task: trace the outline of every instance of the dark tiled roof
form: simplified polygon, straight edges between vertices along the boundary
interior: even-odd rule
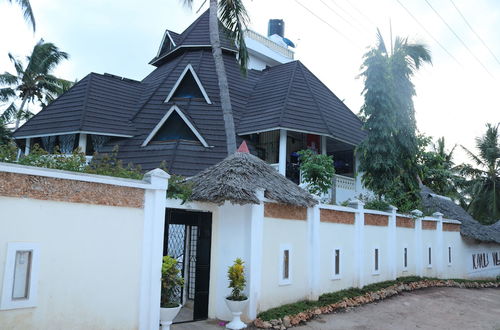
[[[422,201],[424,209],[429,212],[439,212],[443,214],[444,218],[458,220],[462,222],[461,229],[461,235],[477,240],[485,242],[493,242],[500,243],[500,221],[495,224],[487,226],[481,224],[470,216],[463,208],[456,204],[450,199],[436,194],[426,186],[422,186],[421,193]]]
[[[119,79],[111,76],[92,74],[84,78],[69,91],[38,114],[15,133],[16,138],[28,133],[56,133],[70,130],[107,130],[111,133],[134,135],[130,138],[115,138],[108,142],[103,151],[110,151],[114,145],[120,145],[118,157],[126,163],[138,164],[145,170],[156,168],[163,162],[170,173],[191,176],[221,161],[227,156],[225,130],[213,57],[210,47],[185,47],[170,55],[153,71],[140,82]],[[280,127],[330,135],[348,143],[357,144],[363,135],[360,122],[352,112],[308,70],[299,62],[278,65],[263,71],[249,70],[247,76],[242,76],[234,54],[230,52],[223,52],[236,128],[238,133]],[[142,148],[144,141],[173,105],[177,106],[210,147],[191,141],[165,142],[151,142]],[[212,103],[208,105],[204,99],[171,99],[166,103],[166,98],[188,64],[193,67]],[[172,36],[182,42],[209,43],[208,30],[208,16],[206,12],[182,34]],[[237,136],[238,144],[243,140]],[[250,144],[250,151],[255,148]]]
[[[198,17],[185,31],[180,34],[174,33],[176,37],[169,31],[177,46],[169,50],[167,47],[160,46],[164,50],[149,63],[158,66],[165,62],[166,59],[180,49],[186,47],[192,47],[194,46],[210,48],[211,47],[209,31],[209,10],[206,10],[203,14]],[[230,50],[235,51],[237,50],[234,44],[227,36],[223,27],[221,27],[220,30],[221,47]],[[170,41],[166,40],[167,44]]]
[[[131,136],[137,133],[129,119],[134,110],[141,91],[141,86],[139,82],[114,76],[91,73],[85,77],[66,93],[61,96],[22,126],[14,133],[14,137],[35,136],[58,133],[81,131],[95,132],[105,134]]]
[[[246,112],[237,127],[239,134],[268,130],[280,127],[329,135],[339,140],[356,145],[364,138],[361,121],[311,72],[299,61],[296,61],[276,66],[265,70],[262,77],[253,92],[248,102]]]

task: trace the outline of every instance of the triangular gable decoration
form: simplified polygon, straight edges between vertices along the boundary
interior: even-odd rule
[[[196,129],[193,125],[178,107],[174,105],[169,110],[151,132],[141,146],[144,147],[151,141],[187,140],[199,141],[204,147],[209,147],[206,141]]]
[[[165,102],[169,102],[172,98],[176,97],[187,98],[204,98],[208,104],[212,104],[201,82],[191,64],[188,64],[180,76],[165,100]]]

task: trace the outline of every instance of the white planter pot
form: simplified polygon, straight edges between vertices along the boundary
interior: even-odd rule
[[[226,328],[235,330],[239,329],[243,329],[246,328],[246,324],[241,321],[240,317],[242,313],[248,302],[248,299],[242,301],[238,301],[230,300],[226,298],[225,300],[227,305],[233,316],[233,320],[230,323],[226,324]]]
[[[160,308],[160,319],[161,329],[164,330],[169,330],[172,323],[172,322],[179,312],[182,306],[180,304],[178,307],[168,308]]]

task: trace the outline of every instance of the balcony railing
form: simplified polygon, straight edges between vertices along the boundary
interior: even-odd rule
[[[333,182],[333,186],[338,189],[350,190],[355,191],[355,186],[356,188],[355,182],[355,178],[339,175],[335,175],[334,178]]]
[[[290,59],[293,59],[294,55],[293,51],[278,44],[264,36],[254,31],[250,30],[246,30],[245,32],[245,36],[255,40],[259,42],[267,47],[272,50],[277,52],[286,57]]]

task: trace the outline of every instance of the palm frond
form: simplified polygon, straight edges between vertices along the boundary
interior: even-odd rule
[[[248,52],[244,38],[244,33],[247,27],[249,17],[242,0],[220,0],[218,3],[219,18],[225,29],[226,34],[234,41],[238,48],[238,61],[241,71],[246,74],[247,70],[248,60],[249,57]]]
[[[381,52],[385,54],[387,54],[387,50],[386,45],[381,32],[379,28],[377,28],[377,49]]]
[[[18,75],[18,76],[22,75],[24,71],[21,61],[14,56],[13,56],[9,51],[8,56],[10,60],[13,64]]]
[[[481,166],[485,166],[485,165],[481,159],[465,147],[462,144],[461,147],[467,154],[471,159],[475,161],[477,165]]]
[[[3,74],[0,74],[0,85],[6,85],[11,86],[17,84],[19,81],[19,77],[16,76],[8,72],[4,72]]]
[[[404,47],[406,55],[411,59],[416,69],[419,69],[423,63],[427,63],[432,64],[432,60],[431,53],[429,49],[426,45],[422,44],[414,44],[406,43]]]
[[[32,8],[29,0],[15,0],[16,3],[20,6],[23,11],[23,15],[25,20],[31,24],[34,32],[36,29],[36,25],[34,16]],[[11,3],[12,3],[13,0],[6,0]]]
[[[5,123],[10,123],[14,120],[15,120],[17,113],[17,108],[14,102],[13,102],[1,113],[0,117],[0,121],[4,122]]]
[[[42,38],[34,47],[27,66],[25,71],[29,74],[35,75],[38,74],[48,74],[63,60],[69,58],[69,55],[65,52],[59,50],[59,48],[52,43],[45,42]]]
[[[15,97],[16,95],[15,91],[11,88],[10,87],[6,87],[4,88],[0,88],[0,102],[4,102],[8,101],[11,97]]]

